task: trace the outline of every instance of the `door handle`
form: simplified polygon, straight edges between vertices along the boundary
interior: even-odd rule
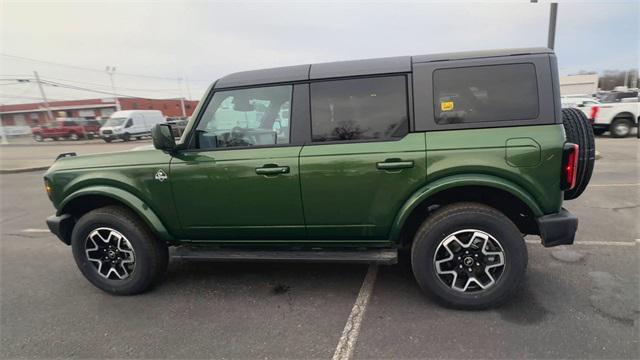
[[[402,161],[398,159],[399,160],[390,160],[390,159],[383,162],[380,162],[376,163],[376,165],[377,169],[382,170],[396,170],[408,168],[412,168],[414,166],[414,162],[412,161]]]
[[[258,168],[255,169],[256,174],[261,175],[273,175],[284,174],[289,173],[290,169],[288,166],[278,166],[274,164],[267,164],[262,167]]]

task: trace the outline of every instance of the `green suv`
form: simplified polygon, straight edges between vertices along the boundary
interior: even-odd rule
[[[162,279],[169,261],[169,246],[173,257],[190,260],[397,263],[398,254],[409,254],[414,276],[426,292],[447,305],[464,308],[481,308],[499,304],[516,290],[525,273],[527,258],[524,234],[539,235],[545,247],[573,243],[578,220],[561,206],[564,199],[576,198],[587,186],[593,167],[594,143],[590,126],[580,111],[561,110],[556,56],[547,48],[535,48],[386,58],[294,66],[236,73],[217,80],[208,90],[179,140],[174,139],[169,123],[153,129],[154,148],[89,156],[62,154],[45,174],[46,191],[58,212],[46,220],[51,231],[72,248],[74,258],[83,275],[98,288],[114,294],[131,294],[144,292]]]

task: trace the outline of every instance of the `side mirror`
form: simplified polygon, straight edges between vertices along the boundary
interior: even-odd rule
[[[155,148],[160,150],[167,151],[173,151],[176,146],[175,139],[172,132],[170,124],[158,124],[153,127],[152,132],[153,143]]]

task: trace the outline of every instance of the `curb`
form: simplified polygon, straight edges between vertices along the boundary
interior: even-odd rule
[[[11,174],[29,172],[39,171],[46,170],[51,166],[49,165],[47,166],[31,167],[25,168],[5,169],[0,169],[0,174]]]

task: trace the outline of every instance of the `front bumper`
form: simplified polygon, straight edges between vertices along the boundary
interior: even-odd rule
[[[552,247],[560,245],[570,245],[574,243],[575,236],[578,226],[578,218],[567,210],[563,208],[558,213],[554,214],[545,215],[536,219],[542,241],[543,246],[548,247]]]
[[[64,214],[60,216],[52,215],[45,220],[50,231],[58,237],[61,241],[67,245],[71,245],[71,235],[73,228],[75,224],[75,220],[70,214]]]

